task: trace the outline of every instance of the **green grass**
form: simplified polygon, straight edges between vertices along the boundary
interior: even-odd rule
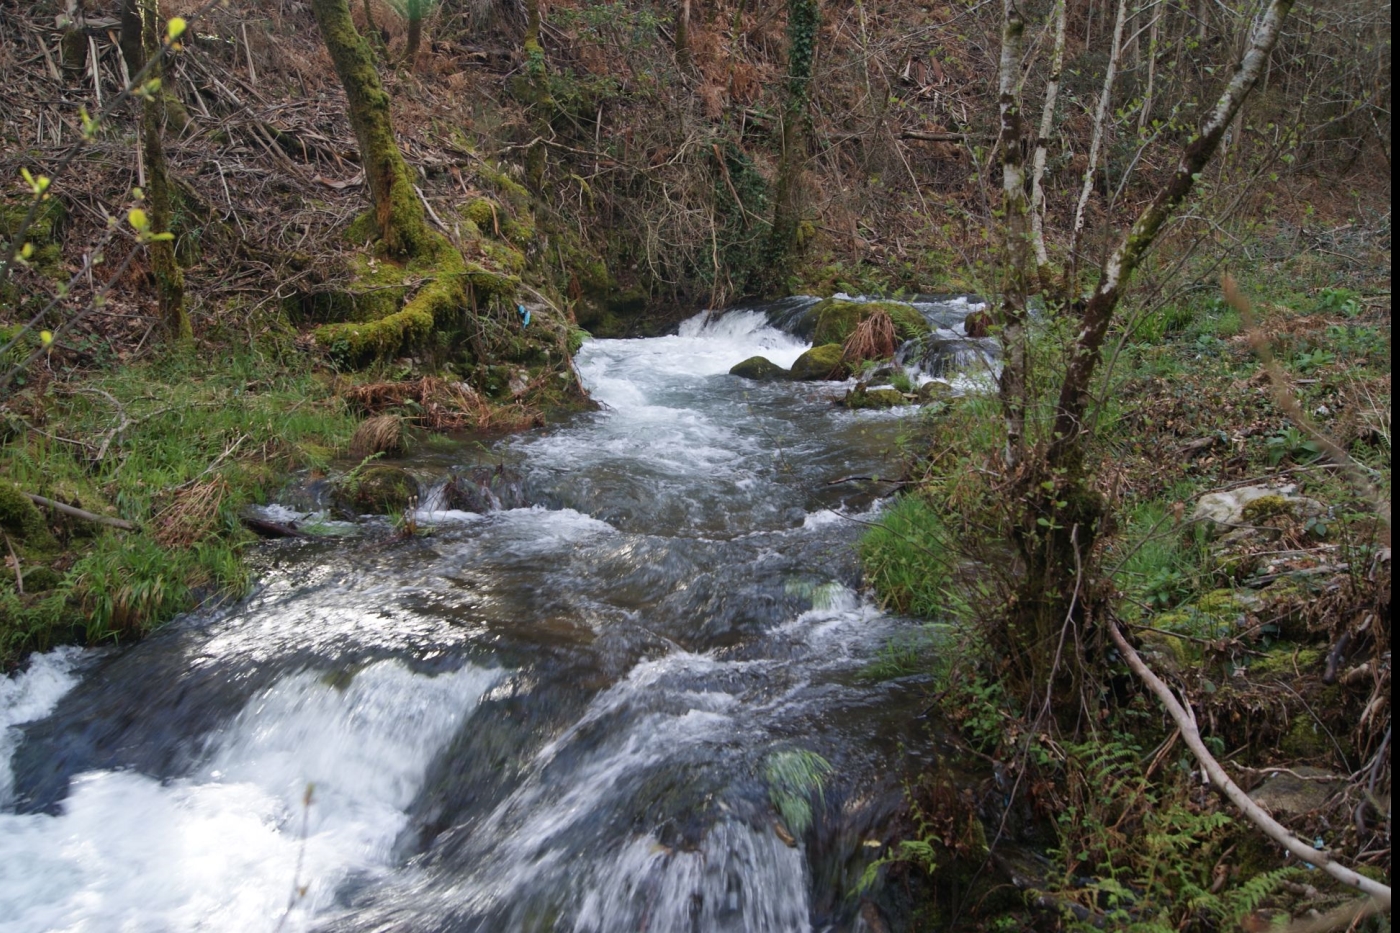
[[[949,567],[955,556],[947,547],[947,533],[941,520],[924,498],[917,496],[902,496],[880,515],[879,523],[867,532],[860,542],[859,551],[868,584],[873,585],[885,608],[933,619],[944,612],[950,603],[945,593],[949,577]]]
[[[21,596],[13,570],[0,576],[0,666],[12,666],[27,652],[70,641],[96,643],[137,637],[213,594],[240,594],[248,585],[240,554],[251,538],[239,525],[238,512],[249,503],[262,500],[296,468],[324,468],[353,432],[354,420],[339,400],[299,357],[283,363],[254,349],[212,362],[191,350],[49,386],[42,393],[11,397],[0,411],[0,474],[17,488],[135,523],[141,530],[128,532],[45,514],[60,534],[60,553],[20,552],[22,571],[33,583]]]

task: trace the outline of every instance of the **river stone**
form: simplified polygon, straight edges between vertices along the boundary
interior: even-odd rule
[[[1203,523],[1211,535],[1226,535],[1231,539],[1249,535],[1259,523],[1273,516],[1286,513],[1298,518],[1314,517],[1325,513],[1325,506],[1314,499],[1296,495],[1297,486],[1293,484],[1278,486],[1261,484],[1209,493],[1200,498],[1192,514],[1192,521]]]
[[[952,386],[945,382],[934,380],[920,385],[918,389],[918,395],[921,402],[926,404],[946,400],[952,397],[954,393]]]
[[[499,465],[495,467],[485,466],[476,467],[464,474],[454,475],[443,489],[444,504],[450,509],[478,513],[524,508],[530,505],[523,488],[523,479],[518,472]]]
[[[907,303],[891,301],[856,301],[840,298],[828,298],[819,302],[806,312],[799,329],[811,328],[811,338],[814,344],[842,343],[853,334],[858,325],[880,310],[889,315],[895,327],[896,335],[900,341],[914,339],[928,333],[931,329],[927,321],[917,309]]]
[[[816,346],[803,353],[794,363],[791,370],[791,378],[799,381],[845,380],[851,373],[850,367],[842,358],[842,348],[840,344],[826,344],[820,346]]]
[[[1250,798],[1275,816],[1284,817],[1298,816],[1321,808],[1325,805],[1337,786],[1343,781],[1341,777],[1318,768],[1300,765],[1291,768],[1292,774],[1280,772],[1273,774],[1249,794]]]
[[[417,481],[411,474],[399,467],[379,464],[368,467],[356,474],[348,474],[336,483],[332,499],[340,509],[356,514],[391,514],[404,512],[419,492]]]
[[[787,370],[775,363],[762,356],[753,356],[739,363],[730,369],[729,373],[746,379],[758,381],[779,381],[787,379],[789,375]]]
[[[852,409],[885,409],[904,405],[909,403],[904,394],[889,386],[869,388],[862,388],[858,386],[847,393],[844,402],[845,406]]]

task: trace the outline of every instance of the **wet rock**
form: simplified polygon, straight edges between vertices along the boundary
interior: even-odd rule
[[[918,309],[906,303],[893,301],[857,301],[840,298],[828,298],[819,302],[806,311],[802,321],[796,329],[800,335],[816,344],[845,342],[862,322],[874,314],[882,311],[888,314],[894,324],[899,341],[914,339],[928,333],[931,327]]]
[[[842,403],[847,407],[853,409],[886,409],[908,404],[908,399],[896,389],[886,386],[882,387],[866,388],[862,385],[849,391]]]
[[[1325,513],[1326,507],[1315,499],[1296,495],[1297,485],[1290,484],[1282,486],[1256,485],[1209,493],[1200,498],[1192,514],[1192,521],[1203,523],[1212,536],[1225,536],[1225,540],[1234,540],[1254,534],[1263,522],[1275,516],[1288,515],[1294,518],[1314,517]]]
[[[795,361],[791,370],[791,378],[800,381],[845,380],[850,374],[851,368],[842,358],[842,348],[840,344],[825,344],[806,351]]]
[[[390,514],[404,512],[419,492],[417,480],[403,468],[380,464],[347,474],[336,483],[331,498],[337,508],[353,514]]]
[[[516,472],[500,465],[494,467],[486,466],[476,467],[465,473],[454,475],[443,489],[444,504],[448,509],[479,513],[525,508],[531,505],[524,490],[523,478]]]
[[[731,368],[729,374],[756,381],[780,381],[789,378],[788,370],[762,356],[755,356],[745,360]]]
[[[1251,799],[1277,817],[1297,816],[1322,808],[1344,779],[1339,776],[1317,768],[1299,765],[1289,769],[1292,773],[1276,772],[1249,794]]]
[[[939,381],[930,381],[919,386],[918,395],[921,402],[925,404],[946,400],[952,397],[954,393],[953,388],[947,383]]]
[[[989,310],[983,309],[968,314],[963,323],[964,332],[967,337],[977,339],[988,338],[990,329],[991,317]]]

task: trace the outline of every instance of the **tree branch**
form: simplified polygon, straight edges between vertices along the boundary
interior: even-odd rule
[[[1370,895],[1383,911],[1389,911],[1391,904],[1391,888],[1340,864],[1326,851],[1315,849],[1292,834],[1234,783],[1204,745],[1193,717],[1164,682],[1156,676],[1126,640],[1115,622],[1108,623],[1109,635],[1133,671],[1161,701],[1181,732],[1183,739],[1217,788],[1266,834],[1303,862],[1316,865],[1337,880]]]

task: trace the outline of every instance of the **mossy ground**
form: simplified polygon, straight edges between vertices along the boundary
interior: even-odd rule
[[[167,352],[162,358],[9,397],[2,413],[12,428],[0,448],[6,533],[14,530],[19,569],[6,553],[7,570],[0,577],[0,666],[10,667],[27,653],[63,642],[95,643],[138,636],[207,597],[239,594],[248,581],[240,553],[251,540],[236,518],[241,507],[270,495],[293,469],[325,466],[354,430],[354,420],[327,380],[311,373],[289,344],[254,347],[212,369],[197,348]],[[124,531],[44,511],[27,510],[10,490],[22,490],[135,524],[137,531]]]

